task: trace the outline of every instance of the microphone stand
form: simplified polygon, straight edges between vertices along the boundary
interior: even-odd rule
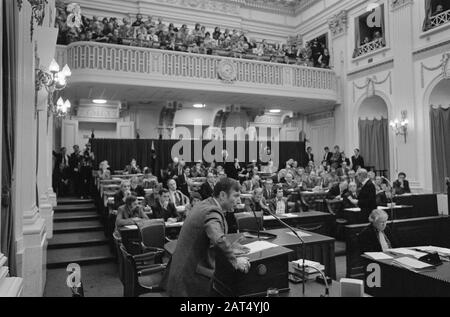
[[[296,229],[292,227],[279,218],[276,214],[272,213],[269,209],[269,214],[274,217],[277,221],[285,227],[289,229],[299,240],[301,242],[302,248],[302,262],[303,260],[302,267],[302,291],[303,297],[305,294],[305,258],[306,254],[305,243],[304,239],[299,236]]]
[[[256,212],[253,207],[252,210],[257,226],[257,238],[259,242],[260,240],[260,230],[261,230],[258,217],[257,217]]]

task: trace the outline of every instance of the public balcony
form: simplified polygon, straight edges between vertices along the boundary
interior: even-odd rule
[[[198,54],[93,42],[77,42],[64,46],[57,46],[56,60],[61,65],[68,64],[72,72],[69,85],[65,92],[66,96],[79,99],[92,97],[92,90],[100,91],[110,99],[133,101],[138,100],[189,100],[205,102],[222,102],[226,104],[246,104],[251,103],[263,106],[277,105],[301,111],[310,112],[332,107],[336,104],[338,97],[335,74],[333,70],[230,57]],[[86,91],[90,91],[90,96],[83,95]]]

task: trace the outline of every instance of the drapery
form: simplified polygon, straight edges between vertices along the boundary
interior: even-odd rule
[[[180,140],[122,139],[92,139],[91,142],[93,151],[98,163],[106,159],[113,170],[120,170],[130,163],[131,159],[135,158],[141,167],[151,167],[154,172],[166,167],[171,161],[171,153],[172,147]],[[280,166],[284,166],[286,161],[292,158],[299,162],[303,162],[305,154],[305,142],[279,142],[279,149],[277,154],[275,151],[276,147],[269,142],[262,142],[240,141],[231,141],[233,144],[235,157],[237,155],[239,146],[245,148],[245,156],[241,163],[249,163],[253,158],[260,159],[260,150],[268,147],[273,150],[273,155],[278,155],[279,162]],[[190,156],[192,162],[203,157],[195,157],[194,148],[200,148],[203,150],[210,141],[202,140],[185,140],[185,145],[190,144],[191,150]],[[256,149],[257,155],[250,155],[251,149]],[[227,149],[227,141],[218,141],[223,143],[223,148]]]
[[[432,0],[424,0],[425,8],[425,18],[423,24],[423,31],[427,31],[431,27],[430,23],[430,19],[432,12]]]
[[[445,177],[450,177],[450,108],[445,109],[440,107],[436,109],[431,108],[430,113],[431,146],[432,167],[433,183],[433,191],[439,193],[444,193],[446,190]]]
[[[365,161],[365,166],[374,166],[376,170],[385,170],[389,171],[389,149],[388,120],[384,118],[379,119],[367,120],[359,119],[359,141],[361,154]]]
[[[18,17],[18,12],[17,1],[1,0],[1,13],[0,13],[2,52],[1,100],[2,122],[2,151],[1,162],[2,168],[1,181],[2,189],[1,212],[1,235],[0,239],[1,245],[1,252],[7,256],[9,269],[12,276],[16,275],[16,260],[14,224],[14,211],[13,200],[11,196],[11,190],[13,181],[14,155],[15,120],[17,73],[17,58],[15,32],[15,28]]]

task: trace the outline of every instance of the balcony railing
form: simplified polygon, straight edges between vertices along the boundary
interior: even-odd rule
[[[435,28],[447,23],[450,22],[450,10],[447,10],[430,18],[430,28]]]
[[[385,41],[383,38],[380,38],[366,44],[362,45],[356,49],[355,53],[353,57],[355,58],[361,56],[362,56],[380,49],[386,46]]]
[[[336,93],[336,77],[332,70],[266,62],[216,56],[169,51],[155,49],[125,46],[92,42],[76,42],[67,46],[58,46],[56,58],[59,63],[67,62],[76,75],[89,72],[106,73],[110,76],[135,75],[140,79],[145,78],[151,79],[161,78],[185,81],[194,80],[213,82],[220,84],[224,81],[239,86],[250,88],[261,88],[270,87],[284,89],[306,88],[310,91],[321,90],[327,90],[330,94]]]

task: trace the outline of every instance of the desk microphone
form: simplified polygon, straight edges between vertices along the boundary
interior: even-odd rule
[[[299,236],[301,235],[298,235],[297,230],[286,223],[282,220],[274,213],[272,213],[269,209],[268,213],[275,218],[278,222],[291,231],[298,238],[301,243],[302,247],[302,256],[303,260],[302,267],[302,289],[303,297],[305,294],[305,275],[306,277],[305,270],[305,256],[306,254],[305,243],[304,239]]]
[[[261,230],[258,217],[257,217],[256,212],[253,207],[252,210],[257,226],[257,238],[259,242],[260,240],[260,232]]]

